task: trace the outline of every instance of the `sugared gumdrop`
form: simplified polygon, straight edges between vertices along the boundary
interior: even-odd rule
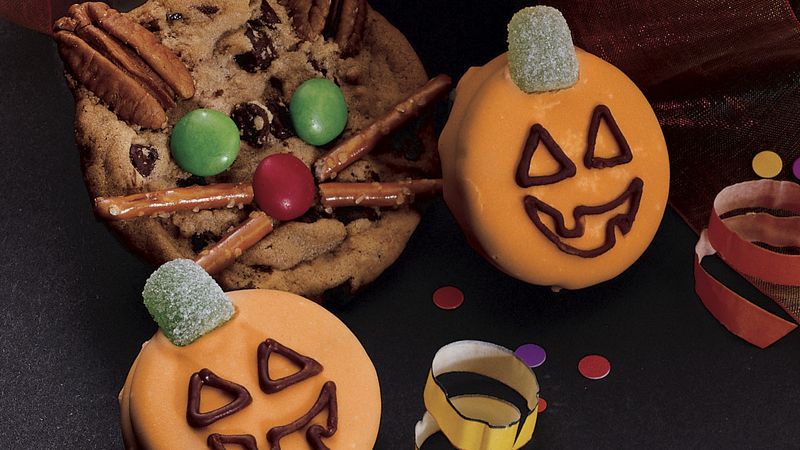
[[[522,91],[529,93],[549,91],[567,88],[576,84],[579,77],[578,62],[569,27],[558,9],[546,6],[536,6],[522,9],[514,15],[508,25],[508,42],[509,46],[508,59],[511,78]]]
[[[193,261],[186,259],[178,259],[163,264],[147,279],[143,292],[144,304],[167,338],[177,346],[187,345],[226,322],[233,316],[235,309],[220,287],[206,271]]]

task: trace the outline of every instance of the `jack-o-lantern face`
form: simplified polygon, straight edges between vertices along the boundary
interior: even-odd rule
[[[644,183],[638,176],[633,178],[627,188],[615,198],[604,204],[595,206],[583,205],[577,206],[573,211],[574,227],[570,229],[565,224],[564,214],[533,195],[527,195],[524,199],[524,207],[531,220],[538,229],[563,252],[586,258],[596,257],[612,249],[616,242],[615,227],[623,234],[627,234],[633,226],[640,204]],[[532,127],[524,147],[521,159],[516,172],[516,182],[521,187],[542,186],[557,183],[576,174],[576,166],[567,156],[542,125],[537,124]],[[607,106],[599,105],[594,110],[589,128],[587,149],[582,162],[587,169],[604,169],[631,162],[633,156],[630,147]],[[572,246],[562,239],[574,239],[582,237],[586,231],[585,217],[604,214],[623,205],[627,205],[627,211],[617,214],[608,220],[604,233],[605,239],[600,245],[590,249],[583,249]],[[531,176],[529,172],[533,156],[541,142],[561,167],[555,174]],[[599,128],[602,122],[606,122],[620,152],[617,156],[603,158],[595,156],[596,145]],[[545,225],[540,214],[546,214],[554,223],[554,230]]]
[[[228,293],[238,311],[234,318],[186,347],[176,347],[160,332],[144,346],[129,375],[120,398],[123,432],[127,449],[259,449],[306,450],[316,448],[371,448],[377,435],[381,411],[380,392],[374,367],[355,336],[337,319],[320,306],[292,294],[274,291],[251,290]]]
[[[559,91],[531,94],[522,93],[509,78],[505,54],[481,68],[471,69],[460,82],[452,114],[439,142],[445,178],[444,197],[472,244],[495,265],[515,277],[536,284],[573,288],[585,287],[612,278],[632,264],[648,246],[659,225],[668,196],[669,166],[665,142],[655,116],[643,95],[627,77],[611,65],[579,49],[580,77],[576,86]]]

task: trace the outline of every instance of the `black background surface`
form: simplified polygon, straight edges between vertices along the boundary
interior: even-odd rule
[[[617,279],[583,291],[559,293],[518,282],[493,269],[468,247],[444,203],[438,200],[429,210],[401,258],[339,315],[361,339],[378,369],[384,401],[382,425],[376,449],[404,449],[412,446],[413,426],[423,412],[421,394],[430,360],[438,347],[458,339],[484,339],[512,348],[527,342],[539,343],[549,352],[547,362],[536,371],[548,409],[540,418],[531,448],[800,448],[800,333],[794,333],[768,350],[759,350],[727,333],[706,311],[693,292],[692,259],[695,236],[670,209],[656,238],[639,262]],[[54,44],[48,38],[0,21],[0,178],[3,182],[0,218],[0,448],[50,449],[61,448],[121,449],[116,395],[142,342],[156,330],[141,302],[140,291],[152,268],[127,252],[92,214],[72,136],[73,101],[64,83]],[[457,78],[471,65],[483,64],[504,49],[506,21],[524,2],[409,0],[398,2],[373,0],[372,5],[407,35],[431,74],[443,72]],[[605,355],[613,364],[611,375],[600,382],[583,379],[575,368],[579,359],[590,352]],[[466,293],[466,303],[457,311],[439,311],[431,302],[431,292],[443,285],[456,285]],[[127,8],[135,2],[119,1],[116,5]]]

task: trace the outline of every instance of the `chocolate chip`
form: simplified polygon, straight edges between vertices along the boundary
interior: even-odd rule
[[[262,148],[266,144],[270,129],[270,124],[269,113],[265,107],[256,103],[250,102],[237,104],[231,112],[231,117],[236,124],[240,131],[240,135],[243,140],[255,148]]]
[[[201,5],[195,7],[196,9],[206,15],[211,16],[215,14],[219,11],[219,8],[215,6],[211,5]]]
[[[323,292],[322,297],[323,305],[329,309],[339,309],[344,307],[351,303],[352,299],[354,298],[352,290],[352,280],[350,279],[341,284]]]
[[[281,95],[284,94],[284,85],[283,80],[280,79],[276,77],[271,77],[269,80],[270,86],[281,94]]]
[[[176,21],[183,20],[183,17],[182,13],[176,12],[174,13],[167,13],[166,16],[167,21],[171,23]]]
[[[129,155],[132,164],[135,168],[143,177],[147,177],[152,173],[155,163],[158,159],[158,153],[156,149],[152,147],[136,144],[132,144],[130,148]]]
[[[271,39],[264,29],[258,27],[254,27],[248,22],[245,35],[250,41],[253,47],[251,51],[236,55],[234,58],[238,65],[244,70],[251,73],[255,73],[261,70],[266,70],[277,56],[277,53],[274,47]]]
[[[252,51],[236,55],[234,58],[241,68],[250,73],[254,73],[260,70],[266,70],[277,56],[273,43],[267,31],[269,29],[275,30],[277,23],[280,23],[280,19],[266,0],[263,0],[261,6],[261,16],[247,22],[247,28],[245,35],[250,41],[253,47]]]
[[[288,107],[282,101],[270,99],[272,100],[267,100],[267,107],[272,114],[271,133],[278,139],[284,140],[295,135]]]
[[[219,239],[219,237],[212,233],[208,231],[194,234],[191,238],[192,249],[194,253],[199,253],[207,247],[212,244],[216,243]]]
[[[327,77],[327,72],[328,74],[327,68],[321,65],[320,62],[310,57],[309,61],[315,71],[321,73],[322,77]]]
[[[221,89],[217,89],[212,95],[214,98],[218,98],[222,96],[224,93],[225,92]]]
[[[274,30],[276,28],[276,24],[280,23],[280,19],[274,10],[269,4],[266,0],[263,0],[261,6],[261,16],[257,18],[250,21],[254,26],[269,28]]]
[[[207,186],[208,183],[205,178],[194,175],[192,175],[186,178],[177,180],[176,185],[179,187],[188,187],[196,185],[201,186]]]
[[[161,31],[160,25],[156,19],[149,20],[151,21],[141,23],[142,26],[149,31],[155,33]]]
[[[380,217],[378,212],[373,208],[358,206],[352,207],[343,207],[337,208],[334,212],[334,217],[339,221],[346,225],[354,221],[362,219],[367,219],[371,221],[377,221]]]

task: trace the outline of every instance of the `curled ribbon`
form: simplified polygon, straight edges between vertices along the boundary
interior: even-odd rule
[[[435,355],[424,391],[424,402],[427,411],[415,428],[415,450],[419,449],[427,439],[441,430],[453,446],[463,450],[509,450],[521,448],[531,440],[536,422],[539,386],[533,371],[510,350],[494,344],[478,341],[458,341],[442,347]],[[523,413],[511,403],[494,397],[477,394],[463,395],[450,397],[437,378],[441,375],[455,372],[465,372],[479,374],[499,381],[518,392],[526,401],[527,411]]]
[[[737,272],[751,279],[785,287],[783,290],[800,287],[800,255],[781,254],[762,247],[755,243],[762,243],[777,248],[800,246],[800,185],[790,182],[760,180],[736,184],[723,189],[716,197],[709,221],[708,229],[703,231],[695,249],[696,253],[694,268],[696,292],[712,315],[732,333],[761,348],[767,347],[797,328],[797,324],[783,319],[763,309],[737,294],[710,275],[701,265],[702,259],[716,253],[729,266]],[[773,298],[795,321],[800,321],[800,299],[785,301]],[[787,212],[795,215],[786,217],[769,214],[766,210]],[[742,211],[746,213],[733,215]]]

